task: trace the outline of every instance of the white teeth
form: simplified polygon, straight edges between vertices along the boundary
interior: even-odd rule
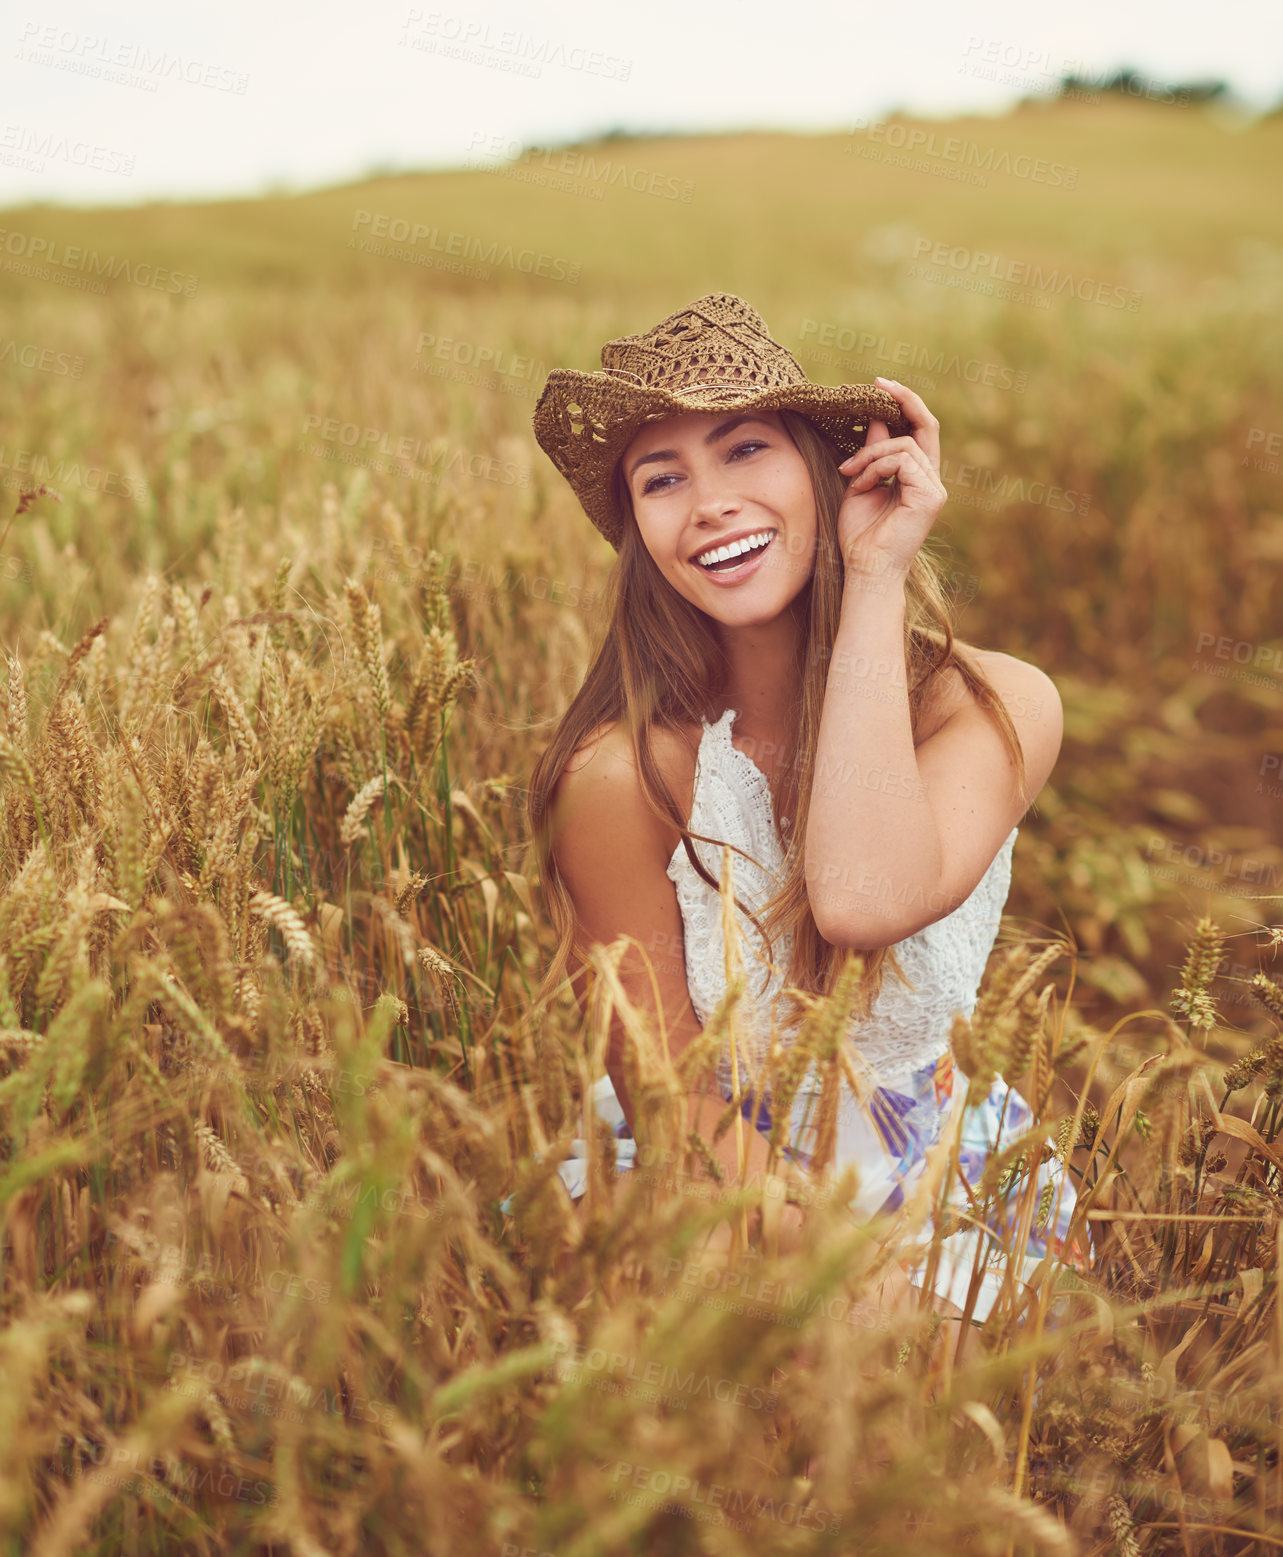
[[[696,560],[700,566],[707,568],[711,564],[737,556],[760,547],[770,541],[773,531],[767,530],[743,538],[709,552],[701,553]]]

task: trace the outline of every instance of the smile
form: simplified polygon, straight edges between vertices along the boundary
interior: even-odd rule
[[[777,532],[769,528],[748,534],[730,542],[710,547],[690,559],[699,569],[720,582],[737,582],[755,572],[772,544]]]

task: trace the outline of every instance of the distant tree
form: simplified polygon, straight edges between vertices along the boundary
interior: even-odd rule
[[[1058,96],[1063,97],[1080,97],[1107,93],[1161,103],[1185,105],[1226,98],[1230,95],[1229,83],[1218,78],[1182,83],[1165,83],[1128,67],[1120,67],[1104,78],[1066,72],[1060,79]]]

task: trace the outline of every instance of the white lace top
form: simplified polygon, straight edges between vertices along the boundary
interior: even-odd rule
[[[913,988],[907,988],[889,967],[869,1019],[852,1023],[851,1036],[876,1084],[901,1089],[911,1073],[937,1059],[948,1047],[954,1012],[971,1014],[1010,886],[1012,851],[1018,828],[1013,828],[973,892],[957,909],[895,945],[896,959]],[[778,883],[784,856],[776,833],[768,780],[752,760],[732,744],[731,733],[736,711],[728,708],[715,723],[702,722],[689,827],[744,849],[756,864],[732,853],[732,878],[736,896],[758,912]],[[707,1021],[726,990],[720,897],[695,871],[680,840],[666,869],[676,888],[682,919],[687,982],[692,1006],[701,1023]],[[762,1052],[769,1041],[772,1005],[783,986],[792,945],[792,935],[776,937],[773,970],[765,961],[765,944],[745,914],[736,909],[749,983],[739,1009],[741,1034],[751,1044],[750,1055]],[[721,875],[721,849],[694,840],[695,851],[715,879]],[[729,1045],[718,1066],[724,1080],[730,1081]]]

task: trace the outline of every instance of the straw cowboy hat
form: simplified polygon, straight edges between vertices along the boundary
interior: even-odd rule
[[[807,415],[847,457],[862,448],[871,416],[884,420],[892,437],[910,434],[911,426],[894,397],[874,385],[821,386],[810,382],[792,354],[771,338],[761,317],[741,297],[710,293],[674,313],[647,332],[608,341],[601,350],[602,371],[552,370],[535,409],[533,423],[536,439],[575,492],[594,525],[617,550],[624,525],[611,500],[611,479],[618,461],[645,422],[676,414],[736,408],[788,409]]]

